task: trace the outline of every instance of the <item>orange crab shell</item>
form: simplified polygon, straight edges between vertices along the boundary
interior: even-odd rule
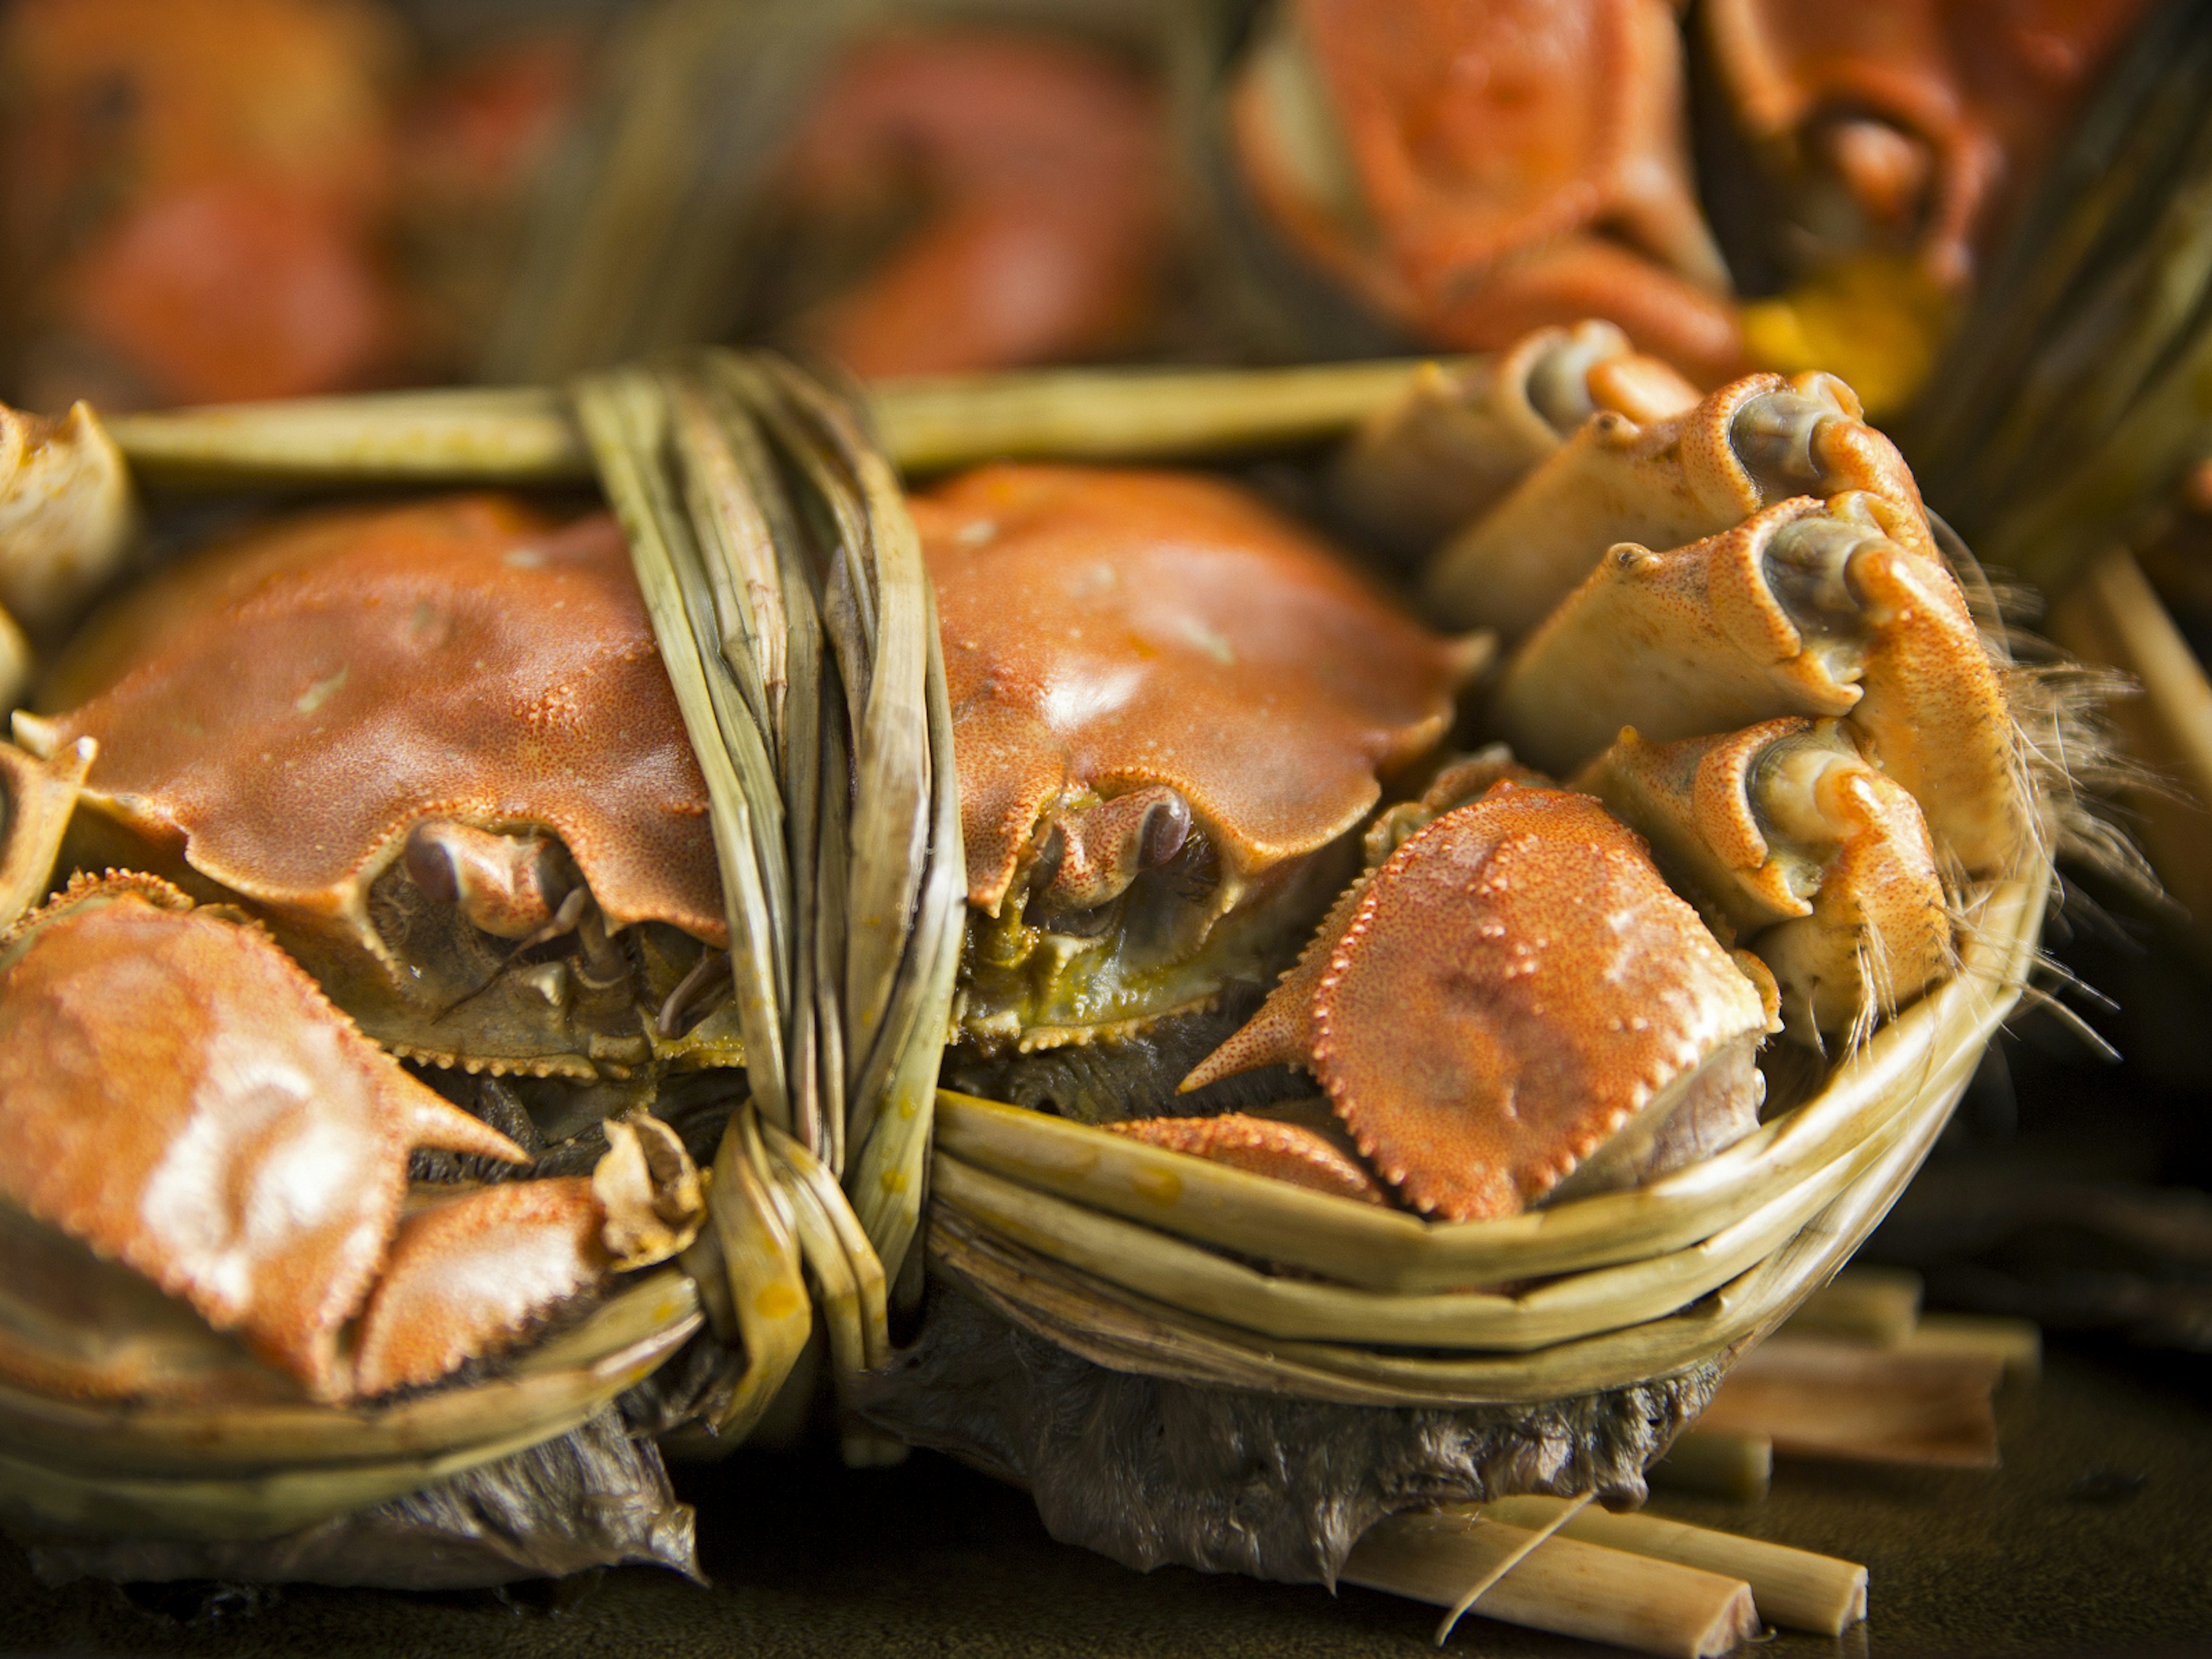
[[[485,495],[283,522],[149,581],[77,647],[48,690],[65,711],[33,726],[42,746],[91,736],[100,744],[84,799],[226,889],[382,955],[367,910],[369,884],[399,853],[413,824],[435,817],[488,828],[549,828],[568,848],[612,929],[653,918],[719,945],[727,939],[701,777],[654,644],[618,529],[604,515],[562,526],[508,500]]]
[[[1586,795],[1505,781],[1407,839],[1375,875],[1337,943],[1311,1001],[1311,1066],[1364,1156],[1419,1208],[1455,1221],[1510,1214],[1550,1191],[1664,1091],[1723,1046],[1754,1038],[1770,1025],[1759,990],[1655,870],[1644,842]]]
[[[1047,806],[1067,792],[1087,789],[1109,796],[1158,783],[1179,791],[1215,836],[1224,863],[1249,875],[1322,847],[1354,827],[1379,796],[1377,775],[1431,748],[1448,726],[1458,665],[1452,648],[1389,605],[1312,538],[1243,491],[1197,476],[1148,471],[997,465],[964,476],[911,502],[939,601],[972,903],[995,915]]]
[[[216,1329],[236,1331],[257,1356],[323,1396],[340,1395],[337,1336],[369,1291],[401,1206],[410,1149],[425,1146],[518,1163],[526,1156],[504,1136],[444,1101],[362,1035],[265,934],[148,876],[116,875],[80,879],[0,941],[0,1198],[186,1301]]]

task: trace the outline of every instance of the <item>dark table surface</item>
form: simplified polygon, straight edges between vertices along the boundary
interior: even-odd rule
[[[929,1455],[889,1471],[847,1472],[823,1457],[743,1456],[726,1466],[679,1472],[679,1486],[696,1505],[708,1589],[646,1568],[504,1601],[488,1593],[426,1597],[292,1586],[252,1606],[207,1608],[200,1591],[122,1592],[103,1583],[40,1589],[19,1553],[0,1545],[0,1650],[144,1655],[513,1655],[518,1659],[641,1654],[667,1659],[758,1654],[1350,1656],[1429,1651],[1435,1610],[1365,1590],[1271,1585],[1172,1568],[1142,1576],[1047,1538],[1024,1496]],[[1662,1497],[1654,1508],[1695,1522],[1856,1559],[1871,1568],[1872,1620],[1839,1641],[1786,1633],[1753,1652],[1909,1655],[2212,1653],[2212,1413],[2203,1364],[2058,1349],[2040,1382],[2001,1399],[2005,1467],[1991,1474],[1782,1462],[1771,1498],[1755,1505]],[[1468,1618],[1450,1646],[1472,1655],[1595,1655],[1612,1651]]]

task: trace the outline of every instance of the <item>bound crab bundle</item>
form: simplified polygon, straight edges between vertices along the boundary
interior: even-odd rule
[[[1330,479],[1342,513],[1416,547],[1451,529],[1423,577],[1432,631],[1277,508],[1218,477],[1057,465],[987,465],[913,499],[839,399],[775,361],[726,357],[586,380],[568,394],[422,396],[119,422],[123,449],[145,477],[600,482],[624,532],[641,607],[605,527],[474,501],[319,522],[159,576],[71,649],[11,757],[10,892],[32,903],[55,855],[143,872],[78,882],[17,923],[0,965],[0,1038],[64,1080],[6,1098],[32,1157],[10,1160],[13,1244],[99,1279],[97,1313],[22,1312],[0,1407],[10,1522],[44,1534],[189,1541],[76,1561],[331,1571],[330,1538],[437,1531],[434,1481],[514,1486],[513,1453],[578,1468],[634,1430],[697,1447],[742,1439],[793,1368],[819,1308],[846,1399],[908,1440],[947,1446],[1030,1483],[1055,1530],[1121,1557],[1328,1579],[1370,1521],[1435,1498],[1540,1491],[1626,1497],[1738,1353],[1843,1261],[1919,1162],[2033,960],[2055,808],[2019,732],[2038,690],[1987,641],[1904,466],[1838,381],[1755,376],[1704,398],[1594,325],[1469,364],[1243,375],[1016,377],[878,396],[890,456],[940,469],[994,454],[1130,460],[1354,434]],[[66,1039],[161,1006],[180,1048],[171,1103],[103,1132],[139,1087],[124,1064],[56,1066]],[[359,1211],[336,1279],[270,1245],[308,1167]],[[226,1025],[283,1007],[313,1055],[283,1068]],[[522,1571],[624,1553],[553,1518]],[[69,565],[118,523],[46,488]],[[82,473],[121,470],[82,415]],[[246,1101],[227,1121],[219,1131],[203,1073]],[[919,1310],[919,1336],[894,1355],[891,1309]],[[541,1509],[579,1483],[536,1476]]]

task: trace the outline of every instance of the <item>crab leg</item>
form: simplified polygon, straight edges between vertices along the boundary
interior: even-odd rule
[[[1668,418],[1644,421],[1617,409],[1601,408],[1514,490],[1443,547],[1425,574],[1424,588],[1433,606],[1455,625],[1494,627],[1510,641],[1528,634],[1588,575],[1608,548],[1626,540],[1671,547],[1717,533],[1786,497],[1866,489],[1896,503],[1915,520],[1896,532],[1922,551],[1934,551],[1911,473],[1887,439],[1863,422],[1856,395],[1835,376],[1809,373],[1788,380],[1774,375],[1746,376]]]
[[[1594,320],[1532,332],[1501,355],[1477,357],[1455,370],[1427,363],[1401,394],[1370,416],[1346,442],[1334,465],[1328,483],[1334,507],[1366,536],[1410,562],[1493,504],[1601,409],[1613,410],[1643,426],[1678,414],[1698,401],[1697,390],[1668,363],[1634,351],[1625,334],[1611,323]]]
[[[1727,731],[1784,714],[1847,717],[1867,753],[1918,800],[1940,849],[1977,876],[2002,866],[2025,832],[2013,725],[2000,681],[1955,581],[1940,562],[1907,545],[1917,516],[1869,492],[1852,492],[1825,504],[1805,497],[1783,502],[1720,534],[1662,554],[1632,544],[1618,546],[1510,662],[1491,706],[1493,726],[1526,762],[1563,775],[1599,754],[1630,721],[1655,743]]]
[[[1867,764],[1838,721],[1783,718],[1723,736],[1650,744],[1631,730],[1573,780],[1651,842],[1655,858],[1676,890],[1693,901],[1723,941],[1747,946],[1776,975],[1785,1028],[1793,1038],[1815,1047],[1911,1000],[1948,969],[1954,959],[1952,922],[1930,839],[1917,803],[1895,781]]]
[[[216,1330],[234,1330],[255,1356],[322,1398],[346,1392],[337,1339],[374,1283],[405,1192],[410,1150],[426,1146],[512,1162],[527,1161],[514,1143],[434,1095],[363,1036],[263,932],[220,908],[195,909],[185,894],[149,876],[82,879],[0,940],[0,1198],[186,1301]]]

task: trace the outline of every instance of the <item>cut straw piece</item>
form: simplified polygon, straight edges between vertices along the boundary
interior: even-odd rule
[[[1761,1618],[1776,1624],[1833,1636],[1866,1617],[1868,1574],[1863,1565],[1641,1513],[1616,1515],[1592,1507],[1570,1512],[1570,1499],[1533,1495],[1509,1498],[1480,1506],[1484,1517],[1516,1527],[1540,1528],[1556,1521],[1564,1537],[1697,1568],[1748,1583]]]
[[[1768,1436],[1780,1453],[1961,1468],[1996,1468],[1999,1460],[1992,1395],[2002,1375],[2002,1360],[1984,1354],[1918,1354],[1812,1339],[1782,1338],[1766,1343],[1738,1363],[1699,1420],[1714,1430]]]
[[[2005,1382],[2033,1382],[2040,1374],[2042,1346],[2041,1328],[2030,1320],[1999,1316],[1933,1313],[1924,1315],[1902,1350],[1913,1357],[1969,1357],[1995,1360],[2002,1368]]]
[[[1853,1266],[1842,1271],[1828,1284],[1814,1291],[1788,1322],[1784,1330],[1790,1335],[1812,1335],[1866,1342],[1880,1347],[1895,1348],[1907,1341],[1918,1321],[1923,1287],[1920,1275],[1909,1270]]]
[[[1539,1540],[1533,1531],[1461,1513],[1408,1513],[1386,1518],[1362,1534],[1339,1575],[1343,1581],[1447,1607],[1456,1606],[1468,1589],[1525,1552],[1476,1601],[1473,1610],[1481,1616],[1560,1635],[1611,1644],[1669,1659],[1705,1659],[1725,1653],[1760,1629],[1751,1589],[1744,1582],[1691,1567],[1559,1537]]]
[[[1664,1456],[1647,1468],[1646,1476],[1652,1486],[1743,1502],[1763,1501],[1770,1492],[1774,1451],[1771,1441],[1764,1436],[1729,1433],[1699,1427],[1688,1430],[1678,1436]]]

